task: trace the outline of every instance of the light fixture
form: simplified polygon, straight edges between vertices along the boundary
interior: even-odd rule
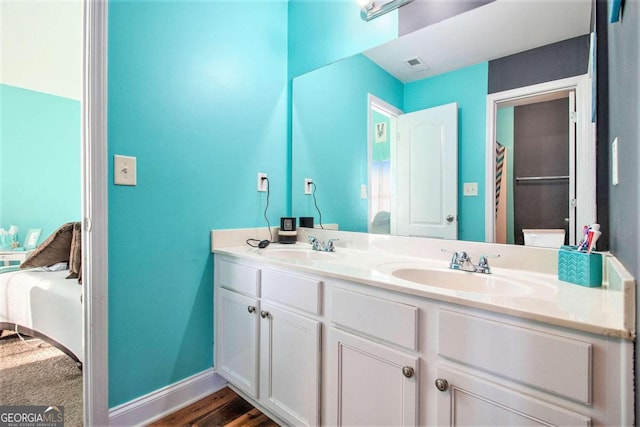
[[[387,13],[413,1],[414,0],[392,0],[385,3],[379,4],[374,0],[356,0],[361,7],[361,18],[365,21],[369,21],[375,18]]]

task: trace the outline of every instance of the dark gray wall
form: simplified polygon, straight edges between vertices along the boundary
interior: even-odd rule
[[[609,250],[610,231],[609,218],[609,127],[609,99],[608,44],[608,25],[607,0],[596,0],[596,23],[597,45],[596,78],[597,85],[596,114],[597,127],[596,132],[596,157],[597,161],[596,174],[596,217],[601,225],[602,234],[597,245],[597,250]]]
[[[489,72],[488,93],[494,93],[560,79],[586,74],[588,70],[590,37],[588,34],[494,60],[489,61]]]
[[[609,146],[616,136],[619,140],[619,175],[620,185],[609,187],[610,231],[610,250],[638,281],[640,277],[640,245],[638,239],[640,235],[640,182],[638,170],[640,166],[640,34],[640,1],[625,1],[621,22],[608,25],[609,119]],[[636,389],[636,420],[640,420],[640,394]],[[638,368],[638,347],[636,347],[636,376],[639,372]],[[640,314],[640,305],[637,298],[636,312]]]
[[[496,0],[460,0],[452,1],[430,0],[416,0],[399,9],[399,36],[409,33],[444,20],[454,16],[484,5]]]

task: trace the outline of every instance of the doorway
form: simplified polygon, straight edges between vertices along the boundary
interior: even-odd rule
[[[457,239],[457,150],[458,142],[457,127],[458,108],[456,102],[409,113],[405,113],[373,95],[369,94],[368,129],[369,233]],[[367,197],[366,188],[362,188],[362,198]]]
[[[595,221],[595,125],[591,120],[591,77],[585,75],[487,95],[487,131],[485,240],[489,242],[524,244],[523,228],[565,230],[565,243],[574,244],[579,236],[576,230]],[[505,129],[511,129],[511,141]]]
[[[496,243],[524,244],[524,229],[546,229],[564,233],[564,244],[569,244],[569,235],[575,235],[575,207],[571,202],[575,197],[575,160],[571,155],[575,153],[575,131],[569,128],[576,126],[571,113],[575,106],[575,91],[557,92],[558,99],[549,100],[547,96],[532,96],[515,105],[498,105],[496,149],[496,170],[502,170],[501,176],[496,178],[497,182]]]
[[[392,185],[393,180],[392,176],[391,157],[393,142],[393,137],[396,133],[396,118],[404,113],[400,109],[369,93],[368,98],[369,107],[368,112],[368,195],[365,187],[361,192],[363,197],[368,197],[368,232],[376,234],[391,234],[391,207],[393,202]]]

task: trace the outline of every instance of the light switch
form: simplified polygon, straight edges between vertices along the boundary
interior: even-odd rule
[[[137,181],[136,174],[136,157],[124,156],[118,155],[114,155],[114,185],[122,185],[135,186]]]
[[[615,186],[619,184],[619,173],[618,150],[618,138],[616,137],[612,143],[611,150],[611,157],[612,165],[611,169],[612,177],[612,185]]]
[[[478,194],[478,186],[477,182],[472,182],[470,183],[464,183],[463,190],[463,195],[466,196],[477,196]]]

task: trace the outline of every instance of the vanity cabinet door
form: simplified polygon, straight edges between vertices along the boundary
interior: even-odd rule
[[[417,424],[418,408],[418,357],[331,327],[330,346],[331,357],[336,359],[330,362],[331,376],[336,382],[330,386],[330,416],[335,418],[329,420],[330,424],[345,426],[352,425],[369,425],[412,426]]]
[[[320,356],[320,344],[321,322],[307,317],[298,315],[278,306],[263,303],[261,311],[261,346],[260,375],[261,379],[260,392],[261,400],[266,407],[293,425],[313,426],[319,424]]]
[[[437,405],[438,425],[455,426],[484,425],[525,426],[588,426],[592,425],[591,419],[582,415],[520,393],[505,388],[467,372],[462,372],[449,368],[440,366],[437,371],[439,377],[429,386],[437,388]]]
[[[258,398],[258,339],[260,312],[259,304],[257,299],[218,288],[217,307],[216,345],[217,351],[215,363],[219,374],[235,386],[249,395]]]

